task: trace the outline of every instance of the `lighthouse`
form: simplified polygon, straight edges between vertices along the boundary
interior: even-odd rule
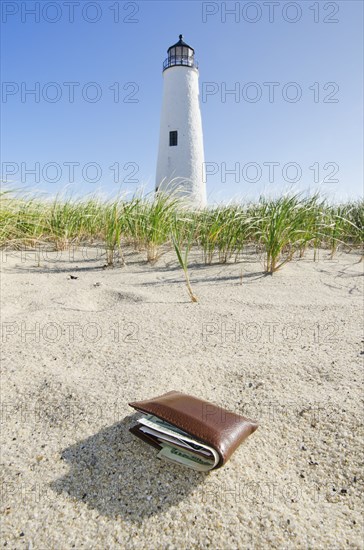
[[[192,207],[200,208],[206,206],[206,188],[204,174],[204,153],[202,124],[199,97],[199,72],[194,49],[183,41],[183,36],[179,34],[179,41],[167,50],[168,55],[163,64],[163,95],[160,128],[159,146],[156,177],[156,192],[164,192],[185,200]]]

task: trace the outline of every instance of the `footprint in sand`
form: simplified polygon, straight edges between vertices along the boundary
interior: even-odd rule
[[[97,287],[90,289],[78,289],[77,294],[64,297],[63,295],[62,300],[54,300],[54,303],[60,305],[61,309],[77,311],[104,311],[119,307],[123,304],[129,304],[142,302],[146,301],[144,294],[128,291],[101,289]]]

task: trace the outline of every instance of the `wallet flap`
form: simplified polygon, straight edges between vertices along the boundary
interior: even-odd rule
[[[214,448],[220,456],[220,461],[216,467],[222,466],[241,443],[258,428],[258,424],[254,421],[198,398],[175,391],[172,391],[151,399],[128,403],[132,407],[141,412],[153,415],[181,429],[195,438]]]

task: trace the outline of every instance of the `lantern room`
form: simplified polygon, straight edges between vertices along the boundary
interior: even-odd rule
[[[198,65],[194,58],[194,49],[183,41],[183,35],[181,34],[177,43],[173,45],[167,50],[168,58],[164,61],[163,66],[163,71],[171,67],[178,66],[185,66],[198,68]]]

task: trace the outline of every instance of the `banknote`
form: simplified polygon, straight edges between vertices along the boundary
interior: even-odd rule
[[[178,449],[172,446],[162,444],[163,447],[157,456],[162,459],[177,463],[198,471],[208,471],[212,469],[214,465],[214,461],[205,459],[190,452],[186,450]]]
[[[146,426],[144,426],[139,429],[144,433],[151,435],[156,438],[161,442],[165,442],[179,446],[182,446],[188,450],[192,450],[196,453],[200,454],[206,457],[211,457],[211,453],[207,450],[201,447],[193,446],[185,441],[181,438],[173,437],[162,433],[154,429],[152,429]]]
[[[214,460],[214,466],[219,462],[219,457],[216,451],[211,447],[201,442],[194,439],[190,435],[171,424],[168,423],[152,415],[147,415],[137,420],[139,423],[159,433],[159,437],[163,439],[164,436],[176,438],[181,441],[191,449],[199,452],[203,451],[207,451]]]
[[[139,423],[159,433],[159,437],[162,439],[166,437],[170,437],[175,438],[182,442],[190,448],[189,450],[199,452],[204,451],[208,453],[214,461],[214,465],[218,464],[219,458],[217,453],[214,449],[203,443],[192,438],[189,434],[169,423],[159,418],[152,415],[146,415],[138,420]]]
[[[188,436],[188,434],[182,430],[175,426],[155,416],[151,415],[146,415],[141,419],[139,421],[146,424],[147,421],[152,423],[162,429],[162,428],[166,430],[165,434],[168,430],[173,432],[174,434],[178,433],[185,436]]]

